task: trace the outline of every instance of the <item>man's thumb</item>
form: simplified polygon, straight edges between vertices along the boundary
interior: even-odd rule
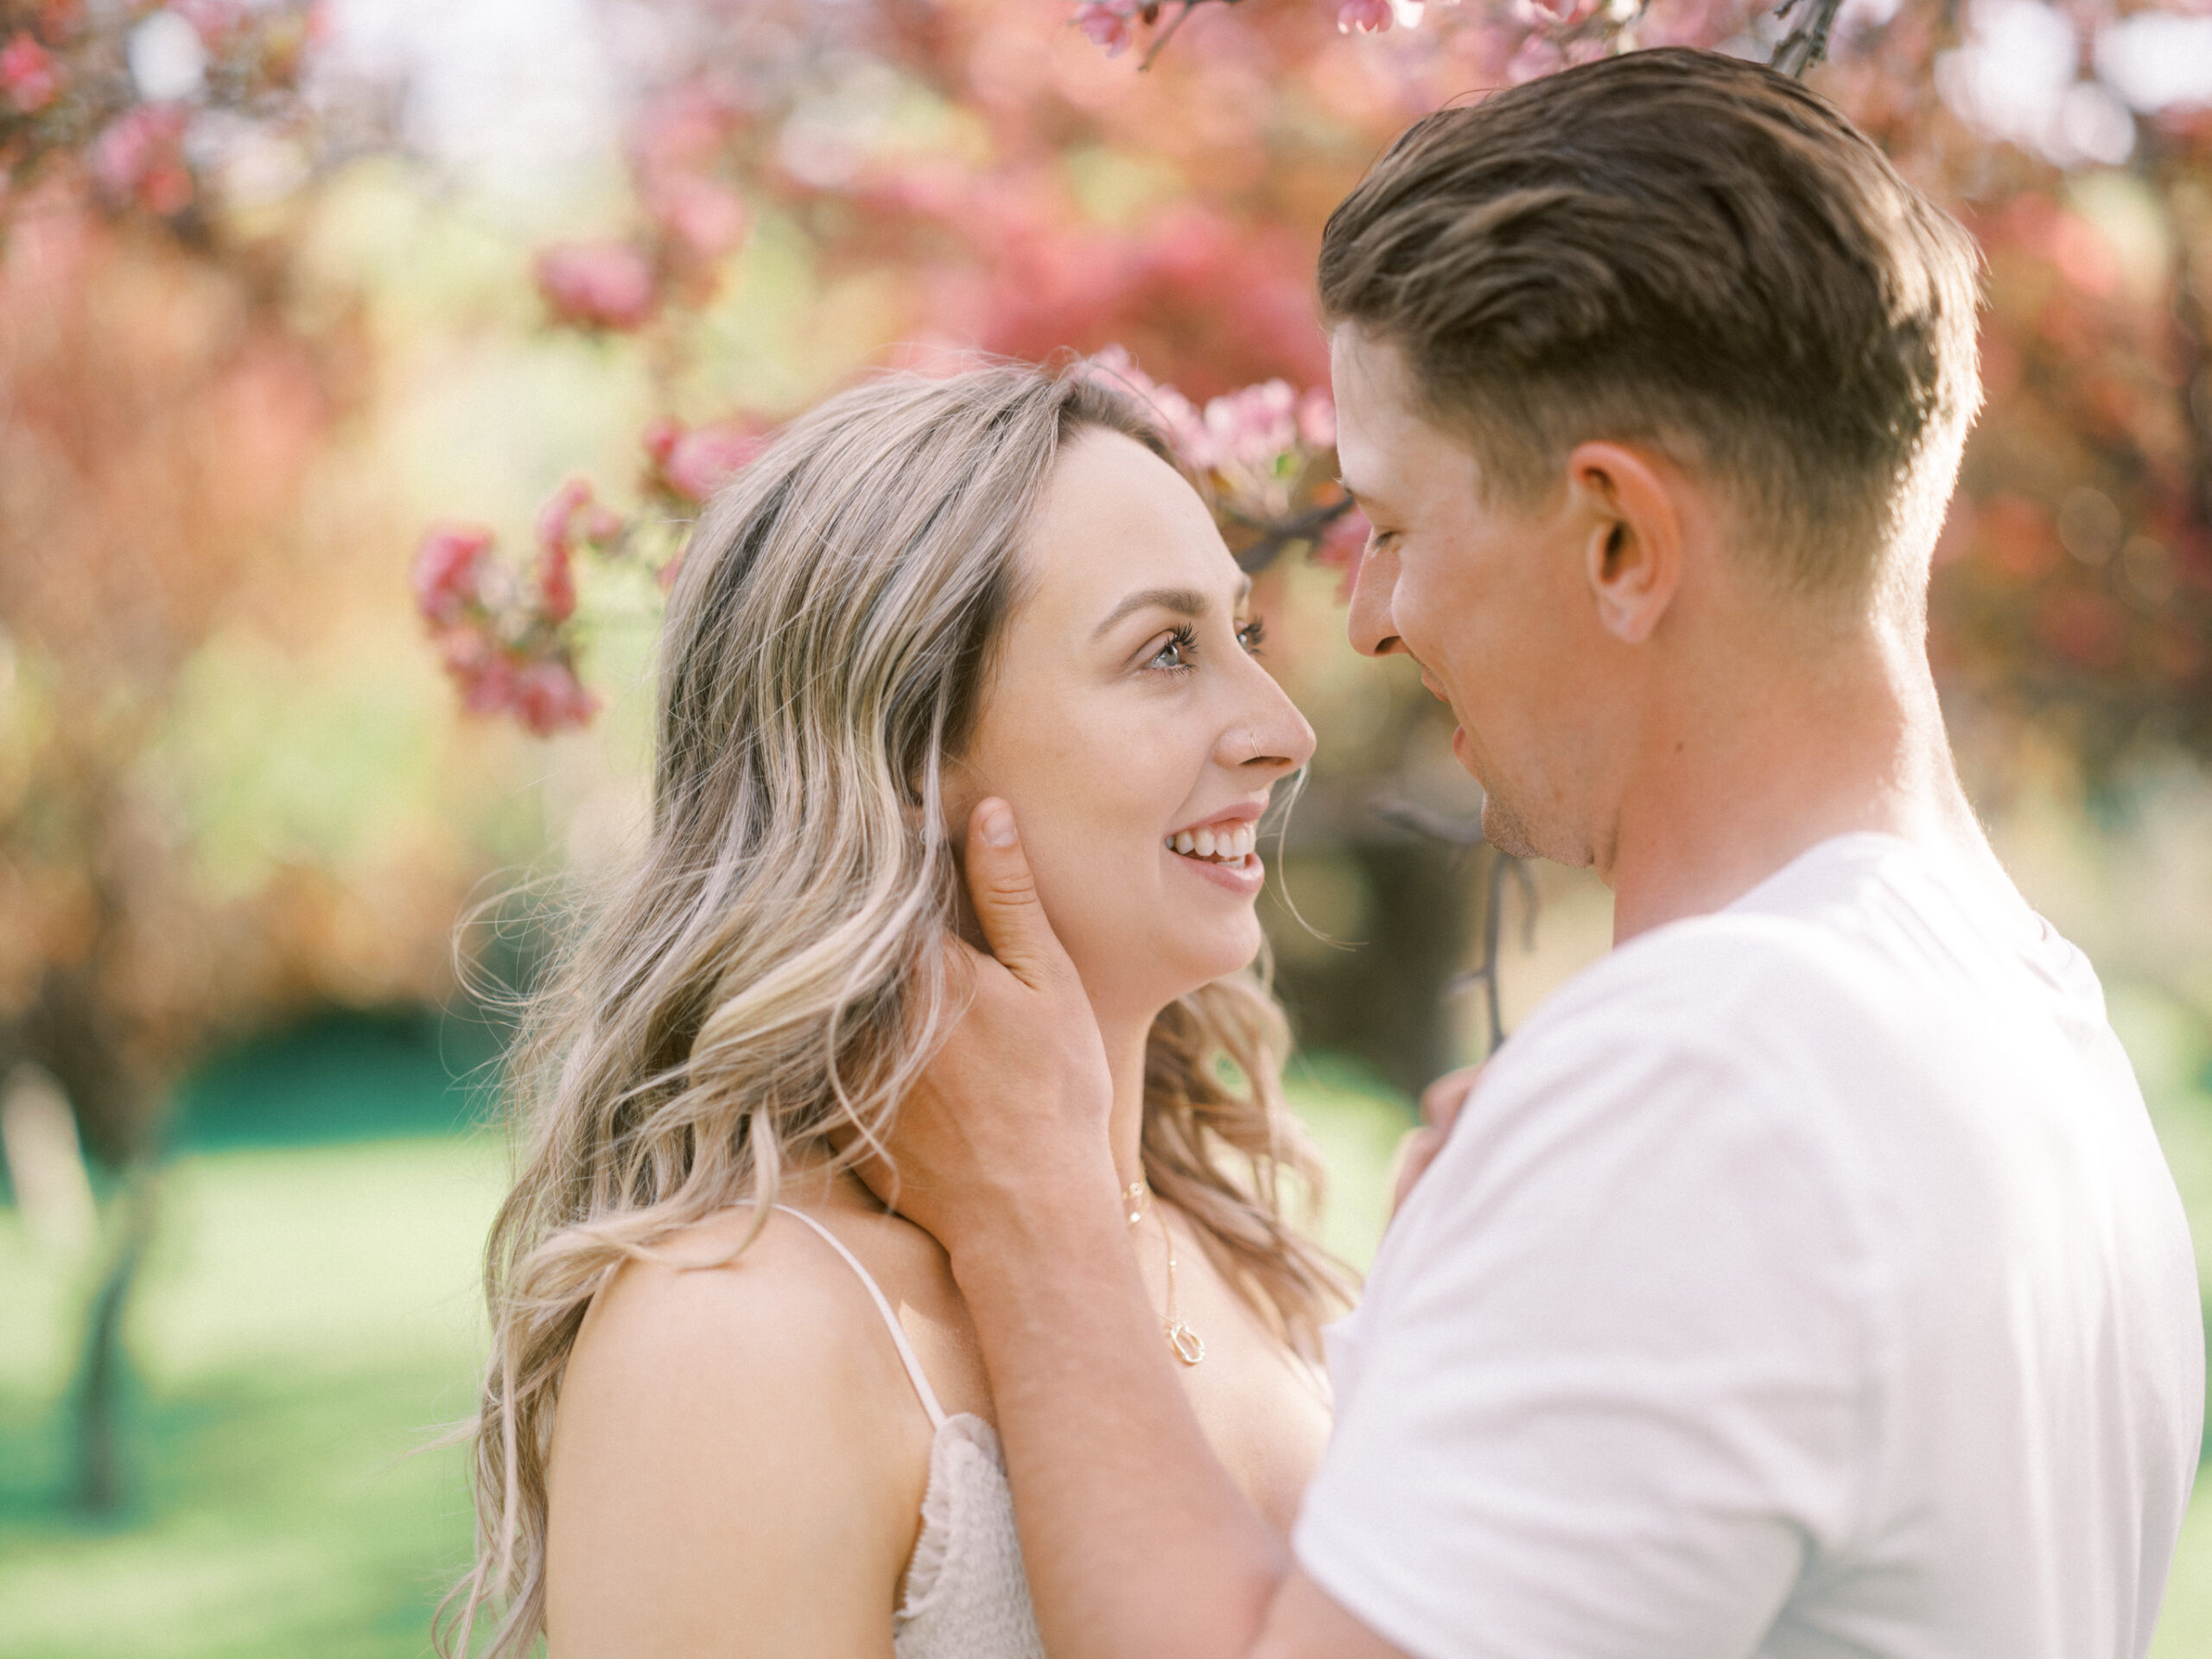
[[[1032,988],[1040,988],[1065,959],[1065,953],[1043,912],[1032,873],[1020,842],[1012,809],[1004,800],[990,797],[979,804],[971,817],[966,856],[966,880],[979,923],[993,957]]]

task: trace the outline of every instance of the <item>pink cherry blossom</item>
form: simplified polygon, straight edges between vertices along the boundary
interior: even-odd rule
[[[649,484],[684,502],[702,503],[765,447],[768,435],[760,427],[745,421],[731,421],[688,429],[671,420],[661,420],[647,429],[644,441],[651,462]]]
[[[1332,395],[1326,388],[1314,387],[1306,392],[1299,401],[1296,416],[1299,437],[1305,445],[1316,451],[1333,448],[1336,440],[1336,419]]]
[[[700,262],[710,262],[734,251],[744,240],[750,223],[744,200],[733,189],[709,179],[676,176],[661,181],[645,192],[644,205],[650,218],[689,255]]]
[[[1140,369],[1127,349],[1117,344],[1109,346],[1084,362],[1081,372],[1109,389],[1136,400],[1158,422],[1172,448],[1192,470],[1203,474],[1211,467],[1211,447],[1205,420],[1192,402],[1174,387],[1154,382]]]
[[[558,545],[572,550],[580,544],[603,553],[615,550],[625,528],[621,517],[595,499],[590,484],[582,479],[570,479],[540,509],[535,528],[541,547]]]
[[[1354,31],[1377,33],[1386,31],[1392,27],[1394,17],[1389,0],[1343,0],[1337,10],[1337,21],[1339,32],[1349,33]]]
[[[582,683],[565,645],[557,645],[536,652],[501,645],[481,620],[436,630],[434,636],[442,663],[458,690],[463,710],[473,716],[512,713],[532,734],[542,736],[586,725],[600,705],[598,697]]]
[[[1298,445],[1297,395],[1286,381],[1272,380],[1210,400],[1203,414],[1210,461],[1217,470],[1232,467],[1262,468]]]
[[[418,612],[435,626],[448,626],[458,623],[470,610],[481,607],[482,559],[494,541],[491,531],[477,525],[446,524],[432,527],[424,536],[413,561],[410,578]]]
[[[575,614],[576,598],[573,563],[575,551],[579,544],[606,553],[619,546],[624,527],[621,518],[594,499],[588,482],[574,478],[561,486],[540,510],[536,527],[539,554],[537,574],[538,614],[556,626]]]
[[[654,269],[643,252],[624,242],[560,244],[542,252],[536,262],[535,276],[541,296],[556,322],[587,329],[626,332],[639,327],[651,318],[658,300]]]
[[[566,480],[541,507],[534,527],[541,548],[557,546],[565,548],[570,546],[575,531],[575,520],[579,512],[592,500],[592,488],[587,480],[578,478]]]
[[[1569,29],[1579,25],[1594,15],[1601,0],[1516,0],[1511,10],[1518,20],[1530,26],[1554,29]]]
[[[1332,521],[1313,554],[1313,563],[1338,570],[1341,575],[1336,597],[1338,604],[1348,603],[1357,579],[1371,527],[1355,505]]]
[[[572,664],[563,657],[532,661],[514,671],[508,692],[512,708],[529,730],[543,737],[564,728],[585,727],[599,706],[599,698],[582,683]]]
[[[218,48],[238,32],[248,20],[249,8],[242,0],[170,0],[169,9],[185,19],[208,46]]]
[[[112,200],[134,200],[150,212],[165,216],[181,212],[192,200],[194,187],[181,151],[188,112],[175,105],[141,105],[124,112],[103,130],[92,147],[88,159],[95,181]]]
[[[1074,21],[1093,44],[1103,48],[1109,57],[1118,55],[1133,43],[1132,23],[1138,8],[1133,0],[1090,0],[1077,8]]]
[[[537,608],[544,620],[557,626],[574,615],[576,602],[573,548],[564,541],[541,547],[537,566]]]
[[[18,32],[0,50],[0,92],[17,111],[29,115],[48,105],[60,92],[62,82],[60,71],[45,48],[29,32]]]
[[[512,706],[515,668],[509,656],[491,636],[481,619],[433,630],[433,639],[442,664],[461,693],[464,711],[474,715],[497,713]]]
[[[1542,34],[1531,33],[1524,41],[1508,62],[1505,73],[1509,84],[1518,86],[1554,73],[1563,66],[1566,59],[1560,47]]]

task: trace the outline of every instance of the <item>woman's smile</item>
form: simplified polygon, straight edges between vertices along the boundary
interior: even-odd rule
[[[1265,868],[1256,851],[1257,833],[1256,820],[1263,807],[1255,804],[1168,834],[1162,845],[1174,862],[1208,879],[1242,898],[1255,896],[1264,881]]]

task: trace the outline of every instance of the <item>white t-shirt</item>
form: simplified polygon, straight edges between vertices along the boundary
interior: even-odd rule
[[[2198,1456],[2204,1397],[2202,1311],[2184,1216],[2091,967],[2012,893],[1898,839],[1862,833],[1822,842],[1723,912],[1659,928],[1618,950],[1548,999],[1488,1068],[1448,1143],[1384,1239],[1360,1311],[1328,1332],[1338,1426],[1294,1535],[1302,1567],[1346,1610],[1418,1659],[2133,1659],[2147,1649]]]

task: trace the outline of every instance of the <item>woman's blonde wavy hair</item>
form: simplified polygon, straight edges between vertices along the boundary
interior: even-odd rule
[[[734,1201],[753,1200],[756,1235],[792,1154],[877,1146],[918,1068],[960,1009],[938,945],[956,916],[957,872],[941,801],[941,769],[970,738],[1003,623],[1018,594],[1022,542],[1059,451],[1085,429],[1117,431],[1166,456],[1166,446],[1134,404],[1074,369],[993,366],[938,380],[889,374],[834,397],[791,425],[715,499],[693,535],[664,623],[650,837],[531,998],[503,1079],[520,1173],[490,1233],[485,1280],[493,1339],[474,1439],[478,1559],[448,1599],[440,1649],[466,1652],[480,1611],[501,1610],[488,1654],[521,1655],[543,1629],[550,1443],[563,1368],[592,1298],[620,1265]],[[1319,1321],[1345,1295],[1344,1272],[1286,1221],[1292,1190],[1318,1196],[1319,1171],[1281,1099],[1286,1024],[1260,979],[1249,973],[1201,987],[1158,1016],[1147,1054],[1142,1147],[1146,1179],[1188,1217],[1214,1262],[1286,1342],[1311,1353]]]

